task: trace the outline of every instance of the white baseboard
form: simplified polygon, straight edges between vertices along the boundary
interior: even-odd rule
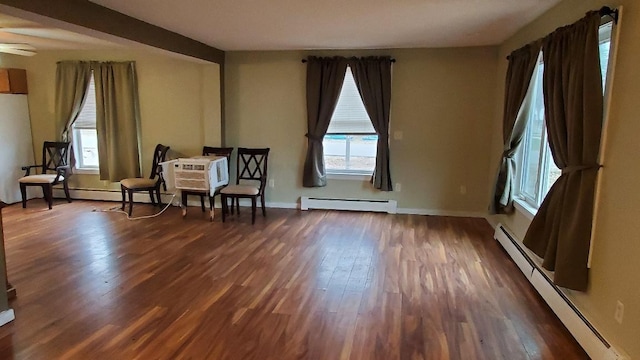
[[[397,208],[396,213],[401,214],[441,216],[464,217],[485,218],[494,225],[488,218],[486,213],[479,212],[453,211],[431,209],[411,208]],[[109,201],[121,202],[121,192],[116,190],[80,189],[71,189],[70,194],[73,199]],[[272,208],[295,209],[300,209],[300,203],[296,202],[292,203],[286,202],[272,202],[266,201],[266,207]],[[146,193],[134,193],[134,202],[150,203],[150,196]],[[200,203],[199,199],[193,195],[188,198],[188,206],[200,207]],[[169,193],[161,193],[162,201],[166,203],[171,200],[173,194]],[[64,198],[65,196],[62,189],[54,189],[54,197],[59,198]],[[251,207],[251,202],[247,199],[240,199],[240,206],[245,207]],[[172,201],[172,205],[179,207],[181,200],[178,192],[176,196]],[[221,207],[219,195],[216,199],[216,209]],[[208,202],[205,200],[205,206],[208,207]]]
[[[625,360],[629,358],[622,352],[610,345],[598,331],[562,291],[559,287],[558,288],[533,259],[529,256],[513,233],[503,225],[497,224],[494,237],[503,247],[507,253],[513,260],[534,288],[541,296],[589,356],[595,360]]]
[[[0,312],[0,326],[2,326],[14,320],[15,318],[15,314],[13,309],[7,309],[7,310]]]
[[[377,212],[385,212],[391,214],[395,214],[397,210],[397,201],[393,200],[356,199],[350,198],[334,198],[312,197],[302,196],[300,199],[300,206],[301,210],[317,209],[332,210],[362,211]]]
[[[458,211],[453,211],[432,209],[412,208],[398,208],[396,213],[400,214],[427,215],[430,216],[441,216],[462,217],[486,218],[486,213],[480,212]]]

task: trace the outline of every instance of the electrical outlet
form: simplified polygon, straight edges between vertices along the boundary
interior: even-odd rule
[[[614,315],[614,319],[620,324],[622,324],[623,320],[624,312],[624,307],[623,303],[618,300],[616,306],[615,312]]]
[[[275,183],[274,179],[269,179],[269,182],[268,183],[270,188],[274,188],[275,187]]]
[[[461,185],[459,190],[461,195],[466,195],[467,191],[467,190],[466,186],[462,185]]]
[[[401,183],[396,183],[394,187],[394,191],[399,192],[401,192],[402,187]]]

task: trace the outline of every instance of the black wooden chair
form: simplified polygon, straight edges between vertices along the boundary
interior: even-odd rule
[[[154,199],[154,191],[157,197],[157,201],[158,205],[162,206],[160,194],[160,186],[163,185],[166,191],[166,185],[162,176],[162,171],[160,163],[165,161],[166,155],[170,147],[159,144],[155,147],[151,172],[151,173],[149,178],[129,178],[121,180],[122,204],[122,210],[124,210],[126,201],[126,196],[128,193],[129,203],[128,215],[131,216],[133,204],[133,193],[136,192],[148,191],[153,205],[155,206],[156,202]]]
[[[52,209],[52,190],[55,185],[62,184],[64,189],[67,201],[71,202],[68,185],[68,179],[71,174],[70,161],[70,142],[53,142],[45,141],[43,145],[42,160],[42,165],[32,165],[21,167],[25,172],[25,176],[19,179],[23,208],[26,208],[26,203],[27,199],[26,192],[27,187],[32,186],[39,186],[42,188],[45,201],[48,202],[49,209]],[[31,169],[36,169],[41,168],[41,174],[31,174]]]
[[[264,194],[267,178],[267,166],[270,148],[258,148],[254,149],[242,148],[238,148],[237,165],[236,185],[229,185],[221,190],[222,212],[222,220],[225,221],[225,216],[229,209],[228,200],[231,199],[232,203],[231,209],[233,213],[233,202],[236,201],[237,214],[239,214],[239,199],[244,198],[249,198],[252,202],[252,224],[255,224],[255,218],[257,198],[261,199],[262,214],[266,217],[265,200]]]
[[[213,194],[204,191],[186,190],[181,190],[182,195],[181,196],[183,208],[182,216],[186,216],[186,209],[188,197],[190,195],[195,195],[200,196],[200,200],[202,212],[205,212],[205,206],[204,199],[207,194],[209,198],[210,214],[210,221],[213,221],[214,216],[215,196],[219,194],[221,190],[224,186],[217,188]],[[215,147],[203,146],[202,156],[223,156],[227,158],[227,163],[229,166],[234,147]]]

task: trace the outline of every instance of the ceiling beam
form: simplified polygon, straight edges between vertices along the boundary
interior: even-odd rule
[[[86,0],[58,0],[54,1],[48,0],[0,0],[0,4],[6,5],[13,8],[43,16],[115,36],[169,51],[220,64],[224,64],[224,51],[179,34],[137,19]]]

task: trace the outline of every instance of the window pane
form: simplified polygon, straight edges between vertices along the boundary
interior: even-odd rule
[[[601,25],[599,29],[599,45],[600,61],[602,78],[603,88],[605,87],[608,70],[608,64],[610,53],[611,38],[613,25],[613,20],[611,22]]]
[[[546,174],[545,185],[543,189],[542,199],[547,194],[549,190],[561,175],[561,170],[556,166],[552,156],[548,142],[547,141],[545,151],[547,152],[546,161],[547,172]]]
[[[87,91],[85,102],[77,118],[72,127],[73,131],[73,142],[74,154],[76,159],[76,163],[75,167],[79,169],[95,169],[99,167],[97,143],[96,120],[96,110],[95,87],[94,79],[92,74]]]
[[[326,135],[323,141],[325,165],[327,170],[360,171],[372,172],[375,167],[375,161],[377,150],[377,135],[348,135]]]
[[[534,86],[532,104],[529,115],[529,120],[525,137],[525,150],[523,160],[523,171],[522,188],[521,190],[530,201],[537,202],[538,192],[541,156],[543,148],[543,143],[546,139],[545,134],[545,127],[544,102],[542,86],[543,65],[539,64],[534,74],[534,79],[532,79],[532,86]]]
[[[327,132],[339,134],[354,133],[375,133],[375,131],[362,101],[350,68],[348,66],[345,76],[342,89]]]
[[[78,150],[81,154],[80,165],[81,168],[96,167],[96,169],[99,165],[98,157],[97,140],[97,134],[95,129],[79,129],[76,133],[79,138],[79,143],[82,147]]]
[[[73,125],[74,128],[91,129],[96,129],[96,109],[95,86],[93,74],[90,79],[89,85],[87,91],[85,102],[76,120]]]

